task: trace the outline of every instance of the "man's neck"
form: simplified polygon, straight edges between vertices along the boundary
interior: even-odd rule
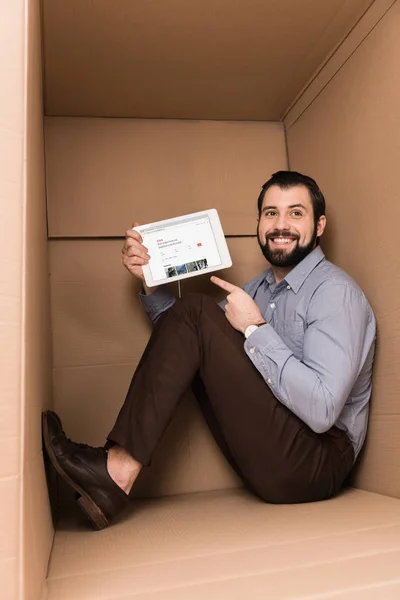
[[[288,274],[294,267],[295,266],[287,267],[281,267],[271,266],[271,269],[273,273],[275,280],[277,284],[285,278]]]

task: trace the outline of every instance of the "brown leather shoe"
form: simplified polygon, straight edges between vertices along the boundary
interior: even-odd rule
[[[45,448],[50,460],[57,471],[67,484],[77,492],[79,505],[95,527],[101,529],[107,527],[113,518],[125,507],[129,500],[128,496],[109,476],[107,468],[107,451],[102,447],[95,448],[84,444],[74,443],[66,437],[60,420],[56,413],[49,411],[42,413],[43,436]]]

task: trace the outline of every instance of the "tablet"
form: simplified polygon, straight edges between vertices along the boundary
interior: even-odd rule
[[[132,228],[140,233],[143,239],[143,244],[147,247],[150,258],[149,263],[143,266],[143,271],[146,284],[150,287],[161,285],[174,281],[208,273],[218,270],[231,267],[232,263],[218,214],[216,208]]]

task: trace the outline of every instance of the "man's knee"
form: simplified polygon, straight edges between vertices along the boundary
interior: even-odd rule
[[[175,311],[180,312],[190,311],[195,310],[196,312],[201,311],[211,311],[215,312],[220,311],[222,312],[222,310],[218,305],[211,297],[206,294],[193,292],[185,294],[182,298],[176,300],[176,302],[173,307]]]

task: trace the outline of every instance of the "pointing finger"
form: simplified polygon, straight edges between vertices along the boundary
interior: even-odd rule
[[[223,289],[229,293],[231,293],[237,289],[238,289],[238,287],[226,281],[215,276],[212,276],[210,281]]]

